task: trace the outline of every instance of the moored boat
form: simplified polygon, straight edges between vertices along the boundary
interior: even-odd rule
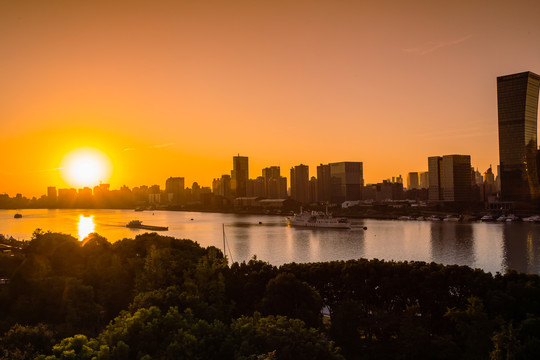
[[[320,212],[313,211],[311,212],[302,212],[299,214],[294,214],[293,216],[285,217],[286,221],[289,226],[311,227],[318,228],[329,228],[350,229],[351,225],[350,221],[346,218],[341,217],[339,218],[334,218],[331,214]]]
[[[483,222],[490,222],[495,221],[495,218],[491,215],[486,215],[482,216],[480,220]]]
[[[517,216],[513,214],[511,214],[507,216],[506,217],[505,221],[508,222],[514,222],[519,221],[522,219]]]
[[[460,221],[460,216],[454,215],[448,215],[443,218],[443,221],[451,221],[456,222]]]
[[[415,220],[415,218],[411,216],[401,216],[397,218],[399,220],[408,221],[412,220]]]

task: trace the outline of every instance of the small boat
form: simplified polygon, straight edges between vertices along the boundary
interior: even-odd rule
[[[493,216],[489,215],[485,215],[483,216],[482,216],[480,220],[483,222],[490,222],[495,221],[495,218]]]
[[[14,218],[22,218],[22,214],[18,213],[17,212],[14,216]]]
[[[434,215],[430,215],[432,216],[427,217],[426,220],[431,221],[439,221],[442,219]]]
[[[513,214],[511,214],[507,216],[506,217],[505,221],[508,222],[514,222],[519,221],[522,219],[517,216]]]
[[[540,222],[540,216],[538,215],[533,215],[529,217],[522,218],[523,221],[528,222]]]
[[[506,216],[504,215],[499,216],[496,220],[498,222],[505,222],[506,220]]]
[[[126,227],[131,228],[135,228],[149,230],[161,231],[165,231],[168,230],[168,227],[157,226],[143,225],[141,220],[131,220],[126,226]]]
[[[401,216],[397,218],[399,220],[408,221],[412,220],[415,220],[415,218],[411,216]]]
[[[443,221],[452,221],[456,222],[460,221],[460,217],[456,215],[447,215],[444,219],[443,217]]]

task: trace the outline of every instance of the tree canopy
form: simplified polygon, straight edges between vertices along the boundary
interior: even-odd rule
[[[0,273],[10,282],[0,285],[0,346],[4,358],[17,359],[226,359],[398,359],[422,358],[443,359],[521,359],[540,358],[540,276],[511,272],[504,274],[491,274],[464,266],[450,266],[421,262],[398,262],[363,259],[322,263],[290,264],[276,267],[255,258],[247,262],[229,264],[221,251],[213,247],[203,248],[194,242],[150,233],[112,243],[94,233],[81,242],[68,235],[36,231],[30,244],[14,256],[0,255]]]

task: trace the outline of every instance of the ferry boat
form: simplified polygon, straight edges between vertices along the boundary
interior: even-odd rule
[[[309,227],[318,228],[329,228],[350,229],[351,225],[350,221],[346,218],[341,217],[339,218],[334,218],[331,214],[320,212],[313,211],[311,212],[302,212],[289,217],[285,217],[286,221],[289,226]]]
[[[149,230],[160,231],[164,231],[168,230],[168,227],[157,226],[143,225],[141,220],[131,220],[126,226],[126,227],[131,228],[135,228]]]

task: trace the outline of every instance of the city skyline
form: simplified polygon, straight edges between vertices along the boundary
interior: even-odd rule
[[[244,154],[250,157],[248,178],[255,178],[266,166],[279,165],[283,173],[300,162],[310,167],[309,177],[316,175],[317,165],[341,161],[363,161],[365,183],[374,183],[396,175],[427,171],[427,157],[433,154],[471,154],[472,164],[482,172],[498,162],[496,77],[525,71],[540,72],[540,58],[535,50],[540,28],[536,18],[540,5],[534,1],[436,4],[422,1],[377,3],[301,1],[273,4],[232,1],[227,6],[197,2],[160,1],[158,5],[134,0],[128,7],[117,1],[88,3],[59,1],[1,2],[0,7],[0,38],[4,52],[0,68],[2,151],[0,159],[0,193],[40,196],[46,186],[70,187],[60,173],[67,153],[83,147],[92,147],[107,155],[112,166],[110,179],[103,179],[115,189],[125,184],[155,184],[171,176],[184,176],[187,185],[195,181],[209,187],[214,177],[230,173],[230,154]]]

